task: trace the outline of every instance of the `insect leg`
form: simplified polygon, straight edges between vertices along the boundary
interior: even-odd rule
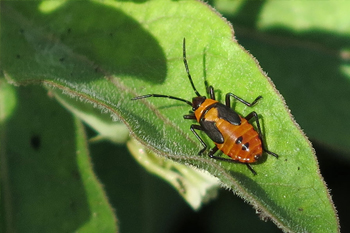
[[[214,156],[214,154],[218,151],[218,147],[216,145],[213,149],[212,148],[208,154],[209,157],[215,159],[222,161],[234,163],[239,163],[236,161],[231,159],[221,158],[223,157]],[[253,174],[253,175],[257,175],[256,171],[252,168],[250,164],[246,163],[246,165],[248,168]]]
[[[184,115],[183,118],[185,119],[189,119],[196,120],[196,118],[194,114],[190,114],[188,115]]]
[[[207,149],[207,145],[206,144],[203,140],[198,134],[195,130],[203,130],[201,126],[200,125],[196,125],[192,124],[190,128],[193,133],[196,137],[201,143],[203,145],[203,149],[199,151],[198,155],[200,155]],[[184,118],[186,116],[185,114]]]
[[[257,131],[260,139],[262,143],[262,147],[265,152],[277,158],[280,157],[277,154],[266,149],[265,144],[263,139],[261,130],[259,120],[258,114],[254,111],[252,112],[245,117],[246,120],[249,121],[253,118],[256,123],[257,127]]]
[[[216,158],[222,159],[219,157],[213,155],[218,151],[218,147],[216,146],[210,150],[208,154],[209,157],[211,158],[218,159]]]
[[[232,93],[227,93],[226,96],[226,106],[231,107],[230,98],[230,96],[234,98],[247,106],[250,107],[256,104],[262,97],[263,96],[259,96],[251,103],[250,103],[237,96]]]
[[[250,164],[246,163],[246,165],[248,168],[253,174],[253,175],[257,175],[256,171],[252,168]]]
[[[207,88],[208,92],[208,93],[211,99],[215,100],[215,96],[214,89],[212,86],[210,86]]]

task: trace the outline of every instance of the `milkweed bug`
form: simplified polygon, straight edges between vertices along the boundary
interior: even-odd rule
[[[158,94],[151,94],[134,97],[132,100],[142,99],[152,97],[168,98],[184,102],[192,107],[193,113],[183,116],[184,119],[196,120],[199,124],[191,124],[190,129],[203,146],[197,155],[201,155],[207,148],[207,145],[195,130],[204,131],[210,139],[215,143],[215,147],[210,150],[208,154],[210,158],[228,162],[233,162],[244,163],[253,174],[257,174],[250,164],[256,162],[261,158],[263,151],[277,158],[277,154],[266,149],[263,139],[260,126],[258,114],[254,111],[244,117],[240,115],[231,108],[231,97],[244,104],[249,107],[254,106],[263,96],[258,96],[254,101],[250,103],[232,93],[226,93],[225,105],[215,100],[214,88],[211,86],[207,87],[210,98],[200,95],[195,87],[190,74],[186,57],[185,38],[183,41],[183,60],[188,78],[196,95],[191,102],[181,98],[168,95]],[[213,155],[219,150],[231,158],[224,158]],[[256,131],[249,121],[254,120],[256,124]]]

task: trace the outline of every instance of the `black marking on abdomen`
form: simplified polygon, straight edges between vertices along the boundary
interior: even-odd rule
[[[235,142],[237,144],[241,144],[243,140],[243,137],[241,136],[237,138]]]
[[[242,145],[242,150],[247,151],[249,150],[249,142],[247,143]]]

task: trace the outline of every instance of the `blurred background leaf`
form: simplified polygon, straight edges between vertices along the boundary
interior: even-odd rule
[[[2,107],[13,111],[1,111],[1,114],[13,115],[1,122],[1,192],[2,201],[1,208],[2,223],[1,232],[97,232],[101,230],[105,232],[117,232],[116,219],[99,182],[92,171],[84,129],[79,120],[75,119],[54,100],[49,98],[41,87],[23,87],[14,89],[2,79],[0,83],[2,100]],[[13,107],[12,103],[16,103]]]

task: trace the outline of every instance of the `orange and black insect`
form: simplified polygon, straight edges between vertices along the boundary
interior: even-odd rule
[[[195,130],[200,130],[206,133],[211,140],[215,143],[215,147],[209,151],[208,156],[214,159],[230,162],[237,162],[246,164],[250,171],[256,176],[256,171],[249,165],[256,162],[261,158],[263,151],[278,158],[278,155],[266,149],[263,139],[259,122],[258,114],[254,111],[249,114],[245,117],[241,116],[231,108],[231,96],[235,99],[249,107],[255,105],[262,96],[258,96],[251,104],[232,93],[226,93],[225,105],[215,100],[214,88],[211,86],[207,87],[210,98],[200,95],[196,89],[192,80],[189,70],[186,57],[185,38],[183,41],[183,60],[189,80],[196,95],[191,102],[184,99],[172,96],[159,94],[150,94],[136,97],[131,100],[135,100],[152,97],[157,97],[168,98],[178,100],[186,103],[192,107],[193,113],[182,116],[186,119],[196,120],[200,125],[193,124],[189,127],[193,133],[203,146],[203,149],[199,151],[198,155],[200,155],[207,149],[207,145]],[[219,150],[231,158],[224,158],[213,155]],[[256,124],[256,131],[249,121],[254,120]]]

